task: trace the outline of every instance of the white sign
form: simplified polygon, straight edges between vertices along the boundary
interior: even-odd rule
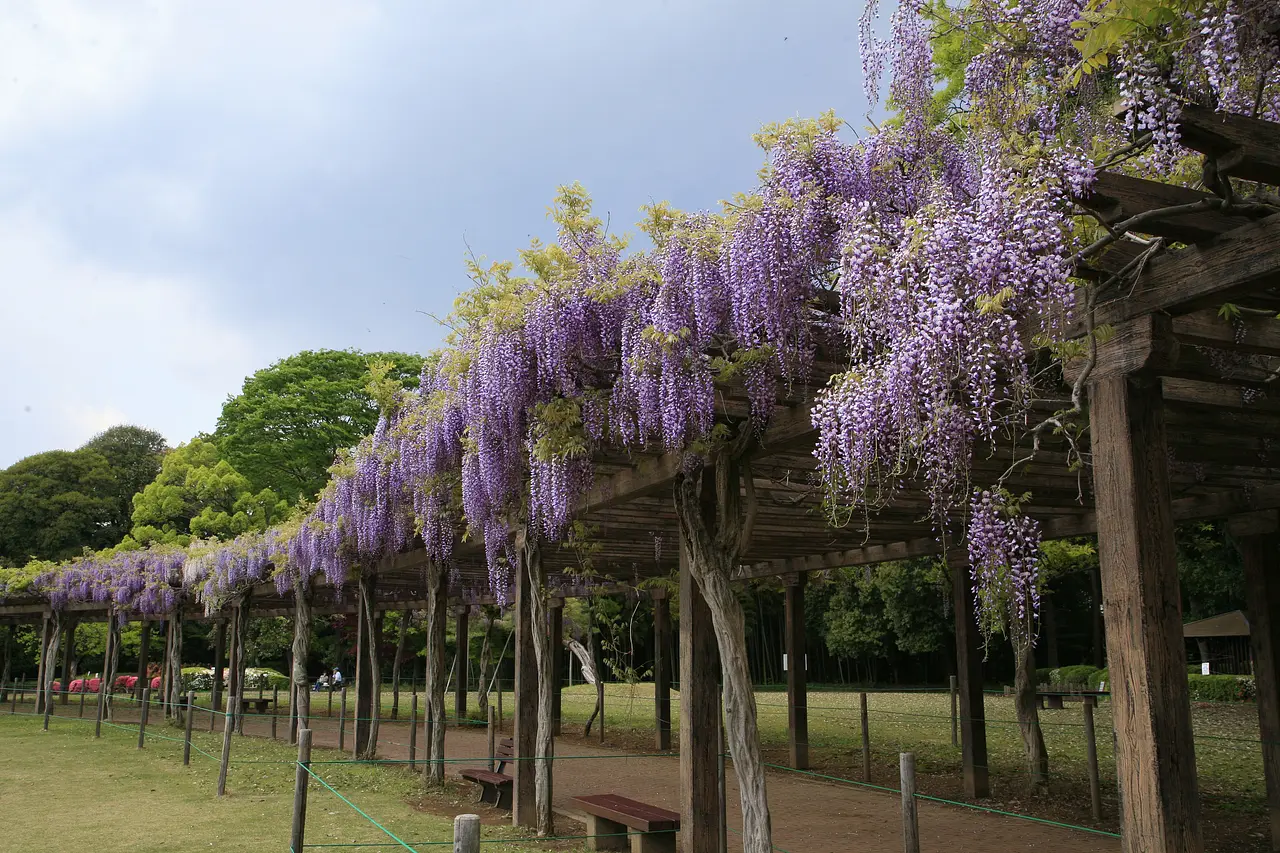
[[[1210,662],[1201,662],[1201,674],[1206,676],[1211,674],[1210,671]]]

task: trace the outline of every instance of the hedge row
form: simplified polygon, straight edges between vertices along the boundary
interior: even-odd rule
[[[1214,702],[1253,701],[1256,697],[1256,686],[1253,676],[1221,675],[1200,675],[1198,666],[1188,666],[1188,687],[1191,701]],[[1036,684],[1072,685],[1097,690],[1101,685],[1110,683],[1108,670],[1085,665],[1055,668],[1040,668],[1036,670]]]
[[[291,679],[274,669],[248,667],[246,671],[246,688],[255,690],[261,687],[268,690],[274,688],[289,689]],[[195,667],[183,667],[182,672],[182,687],[184,691],[208,691],[212,689],[214,678],[213,668]],[[228,675],[224,669],[223,684],[226,688]]]

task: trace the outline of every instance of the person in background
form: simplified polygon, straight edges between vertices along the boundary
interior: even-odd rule
[[[339,687],[342,685],[343,679],[342,675],[339,669],[335,668],[333,672],[332,682],[335,687]]]

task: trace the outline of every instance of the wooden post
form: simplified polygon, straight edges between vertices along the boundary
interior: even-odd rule
[[[79,711],[78,715],[81,720],[84,716],[84,713],[88,679],[84,678],[81,678],[81,685],[79,701]]]
[[[495,683],[497,691],[497,712],[498,724],[500,728],[504,725],[503,702],[503,696],[502,679],[498,677]]]
[[[74,618],[67,617],[64,632],[64,643],[61,666],[62,676],[61,684],[62,688],[60,702],[64,705],[68,704],[73,661],[75,657],[74,652],[74,645],[77,625]]]
[[[192,731],[194,715],[195,691],[188,691],[186,700],[185,732],[183,754],[183,762],[184,766],[190,765],[190,757],[192,745]]]
[[[479,816],[474,814],[463,814],[455,816],[454,827],[454,842],[453,849],[454,853],[480,853],[480,836],[481,822]]]
[[[103,676],[100,680],[100,686],[98,694],[96,722],[95,723],[95,738],[100,738],[102,724],[104,717],[105,709],[106,695],[109,689],[105,670]]]
[[[416,751],[418,720],[418,697],[416,691],[411,694],[411,711],[409,737],[408,752],[409,768],[412,773],[416,768]]]
[[[1092,696],[1085,696],[1083,702],[1084,730],[1086,742],[1087,758],[1091,803],[1092,817],[1095,822],[1101,822],[1102,816],[1099,771],[1094,719],[1094,708],[1096,704],[1096,698]]]
[[[341,752],[345,747],[345,723],[347,703],[347,689],[344,684],[340,693],[339,721],[338,734],[338,748]]]
[[[455,679],[455,696],[454,709],[455,725],[460,726],[467,718],[467,695],[469,664],[469,606],[461,606],[456,611],[456,652],[454,665]]]
[[[863,771],[863,781],[869,783],[871,779],[871,757],[869,733],[868,704],[868,697],[866,692],[860,692],[860,714],[862,749]]]
[[[561,732],[562,710],[562,693],[564,678],[564,667],[563,612],[564,598],[554,597],[549,600],[548,621],[550,667],[552,682],[552,736],[558,736]]]
[[[279,697],[278,687],[273,687],[273,691],[272,712],[270,716],[270,736],[272,740],[277,739],[277,733],[278,703],[278,695]]]
[[[353,759],[373,758],[376,753],[377,728],[374,718],[379,714],[380,692],[380,674],[374,665],[376,644],[381,640],[380,620],[374,612],[376,590],[375,578],[367,568],[362,568],[358,584],[357,655],[355,680],[356,692],[353,725]]]
[[[309,723],[304,723],[300,724],[297,713],[298,707],[298,700],[297,696],[298,690],[309,691],[309,685],[304,683],[301,686],[291,683],[290,694],[289,719],[289,741],[290,745],[296,745],[298,728],[309,728]]]
[[[1090,411],[1099,550],[1107,623],[1107,642],[1115,729],[1121,749],[1117,757],[1118,781],[1123,792],[1121,830],[1125,853],[1199,853],[1203,848],[1178,583],[1161,387],[1159,381],[1121,376],[1100,376],[1090,387]],[[1144,317],[1152,323],[1171,323],[1170,318]]]
[[[55,704],[54,697],[52,670],[53,666],[51,665],[47,667],[48,679],[45,684],[44,695],[45,696],[43,714],[43,730],[48,732],[50,718]]]
[[[328,695],[326,716],[330,718],[332,717],[333,703],[333,695],[334,691],[332,681],[328,686]]]
[[[512,821],[515,826],[535,827],[537,818],[535,803],[535,769],[533,759],[536,753],[538,670],[533,647],[532,624],[533,615],[531,598],[534,593],[528,571],[522,566],[512,574],[515,590],[515,634],[513,641],[515,656],[514,710],[513,716],[514,770]]]
[[[137,749],[143,749],[145,744],[145,730],[149,715],[150,695],[150,688],[143,688],[140,709],[140,715],[138,739],[137,744]]]
[[[137,680],[135,688],[137,698],[142,696],[141,690],[149,689],[149,680],[147,676],[149,657],[149,648],[152,626],[149,621],[143,620],[141,625],[139,657]]]
[[[680,742],[681,853],[712,853],[719,850],[721,842],[716,813],[706,807],[718,797],[717,777],[719,713],[719,652],[709,609],[689,567],[690,557],[683,542],[680,549],[680,594],[679,598],[681,735]]]
[[[227,709],[224,715],[224,730],[219,773],[217,785],[217,794],[220,798],[225,794],[232,735],[235,725],[235,715],[232,709],[239,701],[237,695],[229,694],[227,698]]]
[[[495,709],[493,705],[487,706],[487,736],[488,758],[488,768],[490,772],[494,772],[496,765],[496,743],[497,727]]]
[[[1263,763],[1271,828],[1272,851],[1280,850],[1280,579],[1275,574],[1280,571],[1280,520],[1278,512],[1273,511],[1234,521],[1230,527],[1243,560],[1250,636],[1253,657]]]
[[[222,686],[224,675],[224,651],[226,643],[226,625],[225,620],[220,619],[215,621],[214,630],[214,668],[213,683],[210,697],[211,711],[209,718],[209,727],[211,732],[214,728],[215,712],[220,710],[220,702],[222,694]]]
[[[809,767],[807,720],[806,646],[804,616],[804,593],[806,574],[784,575],[785,591],[785,643],[787,665],[788,722],[791,764],[794,769],[805,770]]]
[[[312,731],[306,727],[299,731],[297,761],[291,835],[291,853],[301,853],[304,849],[305,823],[310,774],[309,769],[312,739]]]
[[[953,674],[949,679],[951,715],[951,738],[953,747],[959,745],[958,724],[958,696],[957,677]]]
[[[900,772],[904,849],[904,853],[920,853],[920,845],[916,798],[915,757],[913,752],[900,753]]]
[[[40,714],[44,709],[44,700],[50,679],[46,677],[46,665],[47,651],[50,640],[50,634],[52,617],[49,612],[44,612],[42,620],[42,626],[39,655],[37,665],[36,702],[35,713]]]
[[[655,746],[658,752],[671,750],[671,665],[669,659],[669,650],[671,646],[670,607],[666,589],[652,589],[651,594],[653,601],[654,623],[654,665],[655,717]]]
[[[964,786],[965,795],[971,799],[989,797],[989,781],[982,671],[982,641],[976,624],[967,553],[958,549],[947,556],[952,578],[953,606],[955,626],[961,743]]]

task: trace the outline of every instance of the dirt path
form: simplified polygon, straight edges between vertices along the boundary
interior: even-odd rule
[[[902,849],[900,805],[897,795],[780,772],[769,772],[768,788],[775,845],[787,853],[844,853],[849,850],[896,853]],[[1121,849],[1117,839],[937,803],[919,802],[919,822],[924,852],[971,853],[1032,850],[1059,853],[1102,853]],[[629,753],[587,744],[576,738],[560,738],[556,745],[555,804],[558,811],[571,810],[570,797],[594,793],[615,793],[674,810],[679,810],[679,760],[673,756],[638,757]],[[483,760],[488,751],[484,729],[449,729],[446,736],[446,758]],[[408,757],[408,727],[405,722],[381,722],[378,752],[381,758],[403,759]],[[337,747],[337,719],[313,718],[314,744],[333,748]],[[730,768],[728,818],[732,851],[733,831],[741,827],[737,788]],[[252,720],[246,731],[266,734],[266,725]],[[456,777],[461,765],[452,763],[447,775]],[[346,746],[351,744],[349,728]]]

